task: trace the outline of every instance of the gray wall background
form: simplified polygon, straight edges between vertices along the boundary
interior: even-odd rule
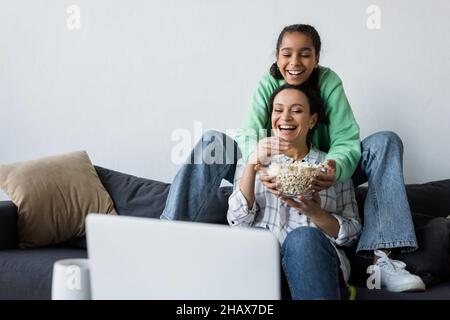
[[[450,20],[450,2],[446,0],[417,1],[397,0],[316,0],[312,1],[288,0],[230,0],[149,1],[65,0],[0,0],[0,164],[9,163],[77,150],[87,150],[93,163],[113,169],[158,180],[171,181],[178,167],[170,158],[172,148],[177,144],[171,138],[172,131],[181,128],[194,132],[194,121],[201,121],[204,130],[212,128],[223,130],[241,127],[252,94],[260,77],[273,61],[276,38],[283,26],[294,23],[310,23],[318,28],[323,42],[321,64],[333,68],[343,79],[347,94],[364,137],[377,131],[393,130],[403,138],[405,148],[404,161],[406,183],[419,182],[450,177],[450,154],[448,140],[448,122],[450,118],[450,47],[449,42]],[[369,30],[366,25],[367,17],[366,8],[373,4],[381,8],[381,30]],[[70,31],[67,26],[67,7],[73,3],[81,8],[81,29]]]

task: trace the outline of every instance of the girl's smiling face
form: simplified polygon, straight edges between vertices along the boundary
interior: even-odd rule
[[[319,56],[316,52],[311,38],[308,34],[297,32],[286,32],[284,35],[279,49],[276,56],[277,60],[276,62],[281,74],[287,83],[294,85],[299,85],[308,80],[315,67],[318,67]]]
[[[308,131],[313,128],[317,121],[318,117],[318,113],[310,114],[310,105],[307,96],[301,91],[294,89],[284,89],[275,96],[273,104],[272,119],[272,128],[276,134],[285,141],[301,143],[306,143]]]

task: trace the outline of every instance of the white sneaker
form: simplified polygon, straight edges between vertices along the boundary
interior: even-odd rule
[[[401,261],[390,259],[386,253],[380,250],[375,250],[375,255],[379,257],[375,265],[370,266],[371,270],[378,269],[380,276],[380,282],[381,288],[393,292],[418,291],[425,291],[425,284],[419,276],[412,274],[406,270],[405,271],[406,264]]]

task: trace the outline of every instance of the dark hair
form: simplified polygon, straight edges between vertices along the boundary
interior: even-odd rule
[[[275,89],[269,99],[269,107],[270,115],[272,115],[273,110],[273,106],[275,98],[281,91],[288,89],[294,89],[299,91],[303,93],[307,97],[310,107],[310,115],[317,113],[318,115],[318,119],[314,127],[308,132],[307,139],[309,141],[313,132],[319,123],[328,124],[328,120],[326,115],[324,111],[324,105],[319,93],[308,85],[292,85],[287,83]]]
[[[297,32],[306,34],[311,37],[316,54],[319,54],[321,49],[321,41],[320,36],[316,29],[313,26],[305,24],[295,24],[284,27],[278,37],[276,48],[277,55],[279,52],[284,35],[287,33]],[[307,82],[310,85],[317,90],[319,87],[319,69],[315,68]],[[270,68],[270,74],[275,78],[280,80],[284,79],[275,61]]]

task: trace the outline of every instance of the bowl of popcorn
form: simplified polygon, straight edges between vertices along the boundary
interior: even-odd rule
[[[309,187],[311,178],[315,177],[321,172],[326,172],[326,170],[322,164],[311,164],[307,162],[298,162],[298,161],[290,163],[274,161],[270,164],[268,170],[268,174],[275,177],[279,189],[285,197],[297,197],[302,195],[308,199],[312,199],[313,192]]]

